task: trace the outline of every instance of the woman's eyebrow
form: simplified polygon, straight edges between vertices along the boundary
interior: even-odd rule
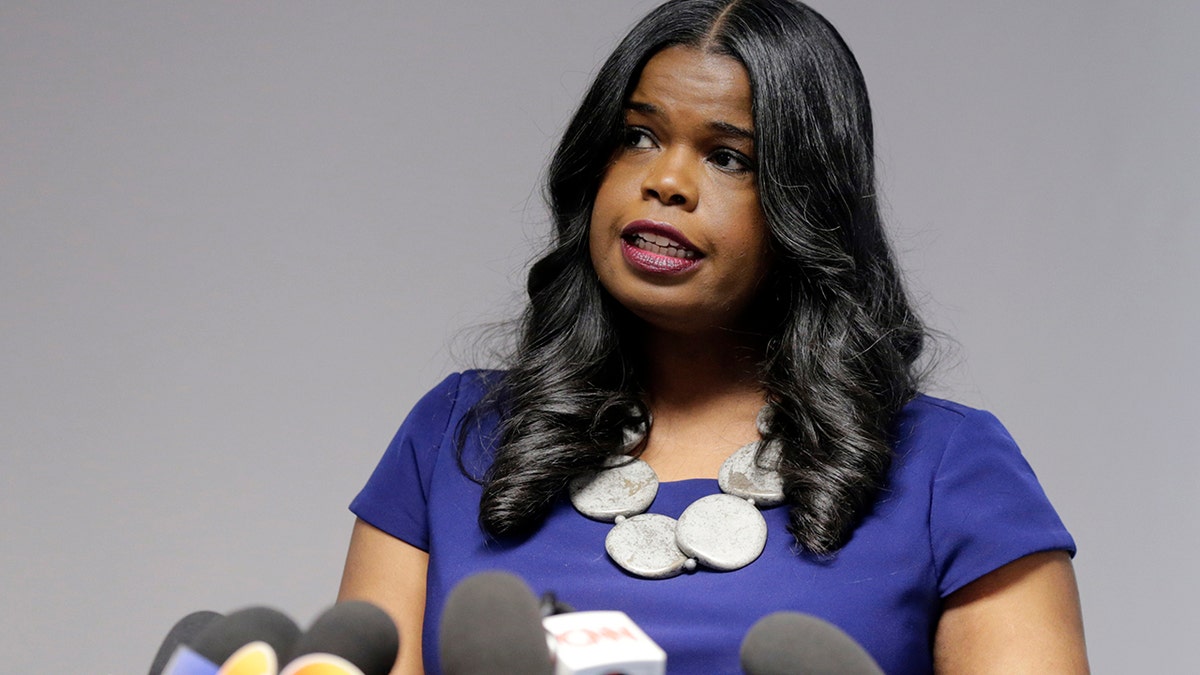
[[[633,101],[631,100],[626,102],[625,107],[626,110],[640,113],[652,116],[661,116],[663,111],[652,103]]]
[[[754,141],[754,135],[752,131],[728,122],[720,121],[713,121],[708,123],[709,127],[723,135],[742,139],[752,142]],[[651,103],[630,100],[625,103],[625,110],[656,117],[662,117],[664,112],[658,107]]]
[[[727,122],[719,121],[714,121],[709,123],[710,127],[726,135],[746,140],[752,143],[754,140],[754,135],[753,131],[743,128]]]

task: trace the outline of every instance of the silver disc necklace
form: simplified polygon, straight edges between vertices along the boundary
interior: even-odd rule
[[[610,558],[625,571],[643,578],[666,579],[701,566],[718,571],[738,570],[756,560],[765,548],[768,527],[759,509],[776,506],[785,501],[781,476],[777,472],[780,455],[779,441],[754,441],[739,448],[723,463],[717,476],[721,493],[705,496],[689,504],[677,520],[666,515],[645,513],[658,492],[659,480],[652,467],[644,461],[630,455],[647,437],[651,421],[647,416],[624,429],[621,454],[608,457],[602,470],[575,478],[568,487],[572,505],[587,518],[615,524],[606,537],[604,546]],[[766,435],[765,407],[756,420],[760,435]]]

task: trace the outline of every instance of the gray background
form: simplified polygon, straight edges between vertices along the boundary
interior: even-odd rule
[[[188,611],[270,603],[307,622],[333,600],[352,518],[346,508],[414,399],[471,354],[471,327],[509,315],[520,296],[521,272],[546,229],[537,181],[556,136],[598,62],[650,2],[530,1],[495,3],[148,2],[6,3],[0,10],[0,379],[0,650],[10,672],[141,673],[171,624]],[[953,337],[935,392],[996,411],[1020,442],[1081,547],[1077,565],[1092,661],[1097,672],[1184,671],[1193,667],[1200,513],[1197,426],[1200,165],[1199,2],[827,1],[818,4],[856,50],[874,95],[885,210],[906,268],[931,323]]]

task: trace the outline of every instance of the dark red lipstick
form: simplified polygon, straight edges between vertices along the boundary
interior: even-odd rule
[[[656,274],[679,274],[687,271],[699,264],[704,257],[683,233],[669,224],[650,220],[636,220],[626,225],[621,232],[621,247],[624,258],[632,266],[641,271]]]

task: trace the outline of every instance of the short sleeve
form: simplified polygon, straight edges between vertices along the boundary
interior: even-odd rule
[[[462,375],[455,374],[448,377],[419,401],[404,421],[366,484],[350,505],[350,510],[365,522],[422,550],[429,551],[429,532],[427,506],[433,470],[444,444],[452,442],[450,424],[458,397]]]
[[[944,597],[986,574],[1025,555],[1047,550],[1065,550],[1074,555],[1076,545],[1047,498],[1032,469],[1021,454],[1014,440],[995,417],[983,411],[962,409],[962,419],[950,435],[934,477],[930,515],[931,538],[940,594]]]

